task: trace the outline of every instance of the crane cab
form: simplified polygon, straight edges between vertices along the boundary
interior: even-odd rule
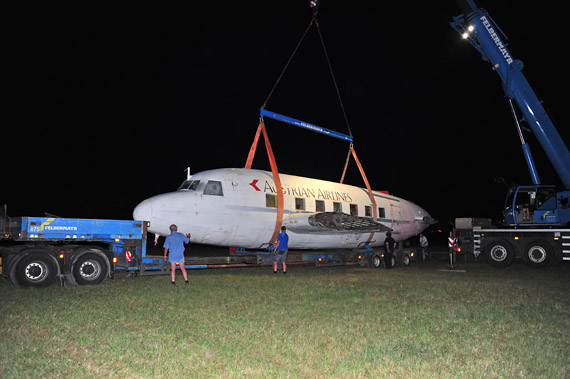
[[[539,185],[533,185],[529,186],[519,186],[511,188],[506,198],[504,212],[504,224],[514,226],[535,225],[539,224],[560,226],[565,225],[570,223],[570,191],[556,192],[555,186]]]

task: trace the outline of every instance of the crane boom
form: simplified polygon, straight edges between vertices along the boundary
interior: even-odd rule
[[[464,13],[452,19],[451,26],[473,45],[485,60],[488,60],[501,79],[506,96],[514,101],[530,128],[542,147],[566,189],[570,189],[570,153],[561,136],[532,88],[522,72],[523,64],[520,60],[514,59],[502,37],[503,34],[486,10],[478,7],[473,0],[457,0],[458,4]],[[537,185],[538,177],[530,152],[523,141],[523,149],[531,175]]]

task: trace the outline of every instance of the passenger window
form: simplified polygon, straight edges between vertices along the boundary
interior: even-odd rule
[[[321,200],[316,200],[315,203],[316,212],[325,212],[325,202]]]
[[[355,204],[350,204],[350,214],[353,215],[358,216],[358,206]]]
[[[295,209],[298,210],[305,210],[305,199],[303,198],[295,198]]]
[[[378,218],[385,218],[385,208],[380,208],[379,206],[378,211]]]
[[[336,212],[342,212],[342,203],[338,202],[333,202],[333,211]]]
[[[208,195],[223,196],[222,186],[220,181],[208,181],[208,182],[204,191],[204,195]]]
[[[373,217],[372,212],[372,207],[370,206],[365,206],[365,217]]]
[[[266,207],[271,208],[277,208],[278,204],[277,197],[277,195],[270,194],[266,194]]]

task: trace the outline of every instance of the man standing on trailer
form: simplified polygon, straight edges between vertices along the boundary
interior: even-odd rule
[[[288,242],[289,238],[286,232],[286,227],[282,226],[280,235],[278,235],[275,247],[274,258],[273,262],[274,274],[277,274],[278,263],[281,262],[283,267],[283,274],[286,274],[286,270],[287,268],[286,264],[288,249]]]
[[[168,260],[171,264],[171,275],[172,285],[175,285],[176,262],[178,263],[182,272],[186,284],[189,284],[185,267],[184,251],[185,247],[184,245],[190,243],[190,232],[185,236],[177,231],[177,226],[173,224],[169,227],[171,234],[166,239],[163,246],[164,248],[164,260],[167,261],[167,253],[169,253]]]

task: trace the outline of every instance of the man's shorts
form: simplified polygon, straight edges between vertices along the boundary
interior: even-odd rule
[[[281,251],[274,253],[273,261],[277,263],[286,263],[288,250],[284,250],[282,251]]]
[[[183,252],[180,254],[174,254],[170,252],[169,251],[168,262],[171,263],[175,263],[184,264],[185,260],[184,254]]]

